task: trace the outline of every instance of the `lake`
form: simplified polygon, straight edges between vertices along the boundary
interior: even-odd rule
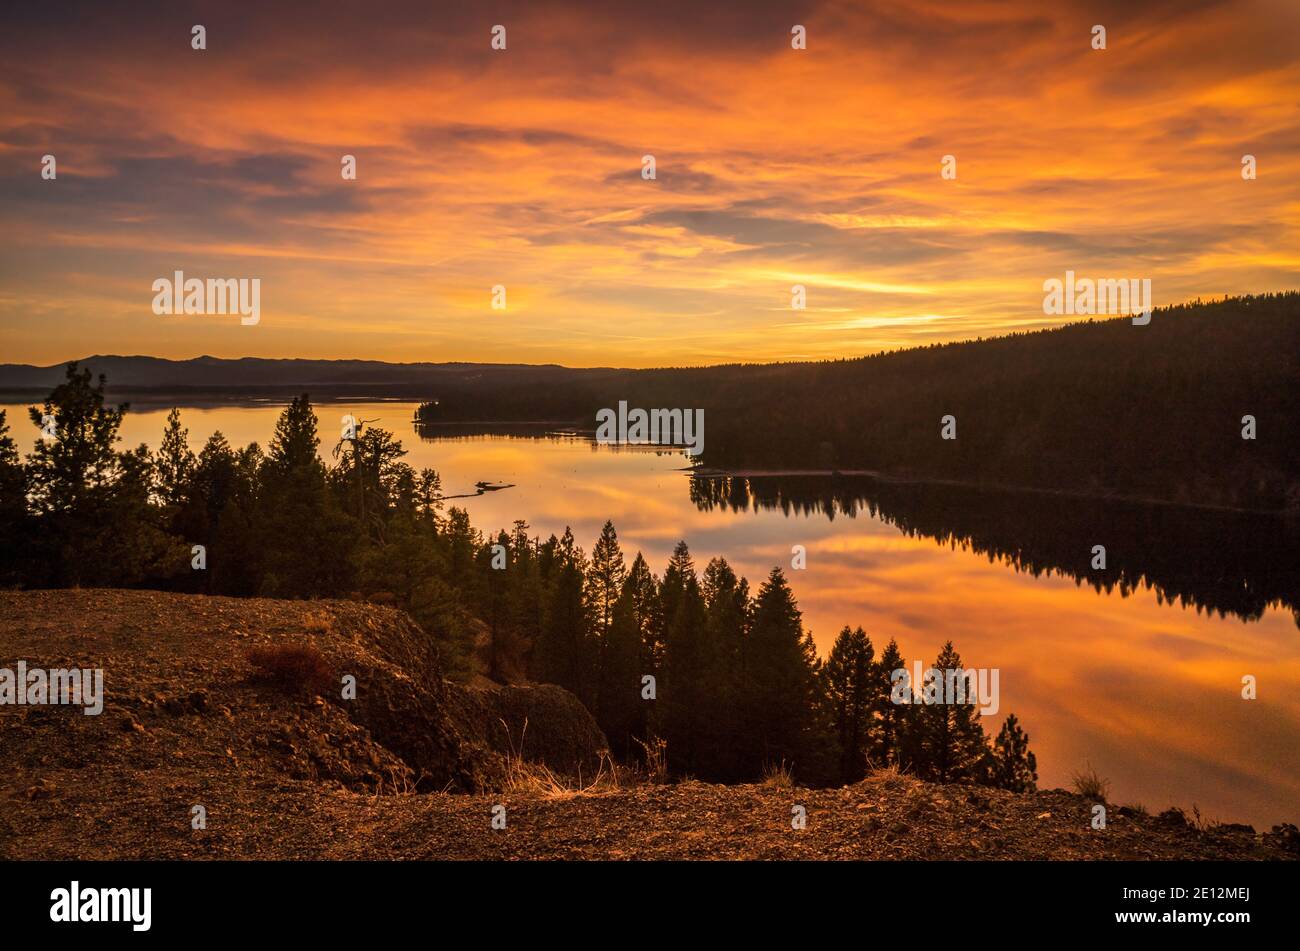
[[[1009,711],[1017,714],[1031,738],[1042,787],[1069,786],[1073,772],[1090,766],[1112,781],[1111,802],[1144,805],[1154,813],[1174,804],[1216,820],[1254,823],[1259,829],[1298,818],[1300,798],[1300,545],[1295,524],[1265,517],[1017,493],[815,477],[691,480],[682,454],[598,446],[585,437],[490,435],[421,438],[413,424],[414,403],[380,402],[318,405],[325,458],[346,412],[394,432],[408,450],[407,463],[439,470],[446,495],[472,494],[477,481],[512,483],[514,487],[447,503],[464,507],[479,530],[494,531],[522,518],[543,537],[569,526],[588,552],[606,519],[613,520],[628,560],[639,549],[660,573],[678,539],[686,539],[698,567],[723,554],[754,590],[774,565],[783,566],[823,656],[843,624],[865,627],[878,652],[893,636],[907,661],[931,661],[951,638],[967,666],[1000,670],[1000,711],[984,725],[993,734]],[[217,429],[234,445],[269,441],[280,405],[222,406],[183,409],[194,451]],[[123,446],[160,441],[167,408],[143,405],[129,412],[122,427]],[[22,405],[7,404],[10,424],[25,451],[35,437]],[[1256,677],[1259,699],[1242,700],[1242,677]],[[1107,570],[1091,569],[1094,545],[1106,547]],[[790,567],[794,545],[807,549],[806,569]]]

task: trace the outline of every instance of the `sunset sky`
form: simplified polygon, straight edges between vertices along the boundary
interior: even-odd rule
[[[13,4],[0,46],[0,362],[50,363],[97,353],[450,360],[637,366],[835,357],[1046,326],[1042,282],[1071,269],[1086,277],[1151,277],[1155,302],[1300,287],[1300,2],[1239,2],[799,3],[610,2],[217,4]],[[179,269],[191,277],[261,278],[261,319],[256,327],[222,316],[155,316],[151,283]],[[807,286],[807,310],[790,309],[793,283]],[[191,25],[207,27],[207,50],[191,50]],[[357,181],[341,179],[342,155],[357,156]],[[490,49],[492,25],[507,27],[507,50]],[[1242,181],[1244,153],[1258,158],[1258,180]],[[807,27],[807,50],[791,50],[792,25]],[[490,309],[494,284],[507,286],[507,310]],[[1107,50],[1090,48],[1092,25],[1107,27]],[[641,179],[641,157],[655,155],[658,180]],[[956,155],[957,180],[940,178],[943,155]],[[57,180],[41,180],[44,154],[57,157]]]

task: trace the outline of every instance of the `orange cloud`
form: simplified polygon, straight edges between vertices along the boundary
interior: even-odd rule
[[[308,21],[273,5],[236,13],[194,7],[163,15],[31,10],[0,43],[7,65],[0,87],[0,160],[2,170],[0,338],[9,359],[46,363],[94,352],[518,361],[631,366],[832,357],[1044,326],[1041,282],[1064,273],[1151,277],[1156,303],[1300,285],[1300,117],[1300,14],[1290,2],[1159,4],[1137,13],[1126,4],[943,4],[746,4],[742,12],[690,4],[503,8],[489,18],[472,7],[387,6],[382,14],[327,2]],[[163,323],[149,311],[151,280],[173,271],[262,278],[264,319],[253,329],[206,318]],[[488,49],[491,23],[509,26],[507,51]],[[1238,171],[1243,153],[1257,155],[1260,178],[1246,183]],[[208,50],[189,49],[189,24],[208,25]],[[507,285],[510,309],[490,310],[491,286]],[[807,286],[807,310],[789,309],[791,283]],[[794,22],[808,27],[808,50],[789,48]],[[40,180],[40,157],[57,156],[58,180]],[[340,179],[341,155],[357,156],[357,181]],[[1090,49],[1090,27],[1107,25],[1107,50]],[[957,179],[939,177],[942,156],[956,156]],[[657,179],[641,178],[642,155],[656,156]]]

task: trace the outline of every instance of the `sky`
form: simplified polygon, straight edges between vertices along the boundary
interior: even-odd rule
[[[1300,287],[1300,4],[1293,1],[834,2],[360,3],[316,3],[23,4],[7,10],[0,38],[0,361],[48,364],[98,353],[547,363],[633,367],[834,358],[1046,327],[1077,318],[1043,314],[1043,281],[1056,277],[1150,278],[1155,304]],[[259,279],[261,320],[249,326],[228,315],[155,315],[153,282],[179,269],[188,277]],[[206,27],[206,50],[192,49],[192,25]],[[356,180],[342,178],[342,156],[356,156]],[[1257,178],[1242,179],[1244,154],[1256,156]],[[806,287],[806,309],[792,308],[792,285]],[[794,25],[806,27],[806,49],[791,48]],[[492,28],[505,26],[506,49],[492,50]],[[1106,27],[1106,49],[1093,49],[1093,25]],[[56,178],[42,178],[43,155],[55,155]],[[643,178],[643,155],[655,156],[655,179]],[[956,178],[941,176],[944,155],[955,157]],[[505,287],[505,309],[492,308],[495,285]]]

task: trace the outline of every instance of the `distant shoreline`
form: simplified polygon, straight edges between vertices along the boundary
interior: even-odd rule
[[[678,469],[690,478],[705,479],[732,478],[760,479],[765,478],[837,478],[841,477],[868,478],[884,483],[930,485],[1009,493],[1031,493],[1039,495],[1144,505],[1158,505],[1171,507],[1287,518],[1300,518],[1300,513],[1283,510],[1255,509],[1191,502],[1186,502],[1100,490],[1095,491],[1038,487],[1000,483],[988,483],[962,480],[893,475],[867,469],[785,469],[767,470],[743,468],[732,469],[724,467],[683,467]]]

